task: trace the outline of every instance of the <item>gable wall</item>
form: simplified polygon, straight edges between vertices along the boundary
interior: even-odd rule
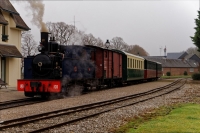
[[[171,72],[171,76],[175,76],[184,75],[185,70],[189,76],[190,75],[191,75],[198,72],[198,68],[193,68],[194,70],[194,72],[190,72],[190,68],[163,68],[163,75],[165,76],[167,72]]]

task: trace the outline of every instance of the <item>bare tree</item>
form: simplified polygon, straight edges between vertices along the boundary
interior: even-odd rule
[[[51,36],[54,36],[56,41],[60,44],[63,45],[91,45],[98,46],[102,47],[103,45],[103,41],[99,38],[95,38],[91,33],[89,34],[85,34],[84,32],[77,29],[72,25],[69,25],[64,22],[57,22],[55,23],[51,22],[47,22],[46,25],[48,29],[51,34]]]
[[[85,45],[91,45],[96,46],[97,42],[97,40],[91,33],[89,34],[84,34],[83,39],[84,46]]]
[[[100,47],[104,47],[104,43],[103,43],[102,39],[98,38],[96,40],[96,46]]]
[[[147,56],[150,54],[143,49],[143,48],[138,45],[130,45],[129,48],[130,49],[126,52],[128,52],[135,55],[143,56]]]
[[[37,52],[37,44],[33,37],[33,36],[30,31],[22,31],[21,34],[22,38],[21,39],[22,44],[21,45],[21,51],[23,58],[21,60],[21,72],[23,72],[24,64],[24,57],[35,55]]]
[[[37,44],[33,37],[33,36],[30,31],[22,31],[22,35],[21,33],[22,37],[22,41],[21,39],[22,43],[21,48],[22,49],[22,53],[23,57],[31,56],[36,54],[37,52]]]
[[[56,41],[60,44],[63,45],[69,45],[70,40],[75,32],[76,30],[74,26],[72,25],[68,25],[64,22],[56,22],[58,23],[47,22],[46,25],[48,29],[51,34],[51,36],[54,36]]]
[[[185,51],[189,54],[196,54],[199,58],[200,56],[200,52],[198,51],[198,47],[191,47],[189,48]]]
[[[115,37],[110,41],[111,43],[111,48],[117,49],[120,50],[124,50],[125,46],[127,45],[121,37]]]

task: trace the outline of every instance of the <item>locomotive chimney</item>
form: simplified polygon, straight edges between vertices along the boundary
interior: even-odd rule
[[[47,32],[41,32],[41,44],[45,47],[45,51],[49,50],[48,49],[48,34],[51,34]]]

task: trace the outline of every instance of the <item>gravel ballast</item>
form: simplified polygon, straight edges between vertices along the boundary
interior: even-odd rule
[[[92,118],[79,122],[75,123],[72,125],[68,125],[48,131],[49,132],[63,132],[84,133],[92,132],[90,133],[99,132],[103,132],[101,133],[110,132],[114,128],[118,127],[126,122],[126,119],[136,116],[144,112],[147,112],[152,109],[157,108],[161,106],[170,104],[178,102],[187,102],[191,99],[191,95],[196,94],[196,92],[199,88],[199,86],[194,84],[187,84],[179,90],[167,95],[156,98],[136,105],[123,108],[99,115],[98,117]],[[171,82],[167,82],[158,81],[154,82],[146,83],[126,87],[106,90],[102,91],[94,92],[89,94],[78,96],[62,99],[55,100],[43,103],[31,105],[10,109],[0,111],[0,121],[27,116],[55,110],[60,109],[81,105],[94,102],[107,100],[110,99],[128,95],[146,91],[154,88],[163,86]],[[12,94],[3,92],[5,97]],[[2,102],[5,98],[1,97]],[[0,92],[0,93],[2,97],[2,92]]]

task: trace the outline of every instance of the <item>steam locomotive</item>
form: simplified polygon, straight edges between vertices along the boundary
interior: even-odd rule
[[[29,97],[33,97],[39,95],[43,97],[47,97],[51,94],[62,94],[67,95],[74,91],[84,91],[90,89],[99,89],[106,86],[107,87],[119,86],[125,84],[132,84],[133,82],[137,82],[145,80],[155,80],[159,78],[162,74],[162,64],[160,63],[144,59],[143,57],[138,56],[118,50],[98,47],[96,46],[86,45],[82,46],[76,45],[72,45],[66,46],[58,44],[52,36],[49,41],[49,32],[41,32],[41,43],[38,48],[40,54],[33,56],[29,56],[26,58],[24,58],[24,79],[19,79],[17,82],[17,87],[18,91],[24,91],[25,96]]]

